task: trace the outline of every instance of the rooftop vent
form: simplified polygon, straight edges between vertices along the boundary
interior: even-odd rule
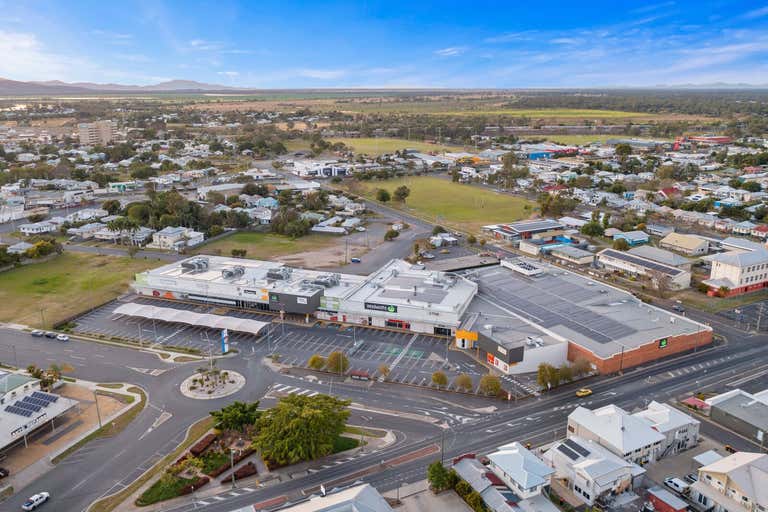
[[[242,276],[245,272],[245,267],[238,265],[231,267],[222,269],[222,277],[224,278],[231,279],[236,278]]]
[[[209,262],[208,258],[201,257],[197,257],[182,262],[181,266],[184,272],[200,272],[208,270],[209,266]]]
[[[285,281],[289,279],[292,273],[292,269],[285,267],[276,267],[268,270],[266,276],[268,280],[278,280]]]

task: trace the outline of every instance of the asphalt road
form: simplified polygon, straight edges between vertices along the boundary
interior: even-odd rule
[[[737,342],[634,370],[621,377],[597,379],[590,385],[595,395],[582,400],[574,399],[573,388],[566,388],[538,399],[514,404],[472,421],[458,424],[433,437],[353,460],[348,463],[323,470],[300,479],[283,482],[217,503],[203,504],[199,502],[174,508],[168,510],[184,511],[197,509],[209,512],[225,512],[277,496],[299,497],[302,490],[311,490],[322,483],[337,482],[345,476],[374,467],[380,470],[360,478],[383,491],[424,478],[426,465],[438,456],[426,457],[392,467],[382,466],[381,461],[408,454],[430,445],[445,445],[445,460],[467,452],[486,453],[503,444],[516,440],[537,445],[545,444],[563,436],[567,416],[577,405],[586,405],[592,408],[614,403],[628,410],[643,407],[651,400],[665,401],[687,391],[719,388],[730,380],[739,378],[766,360],[763,347],[768,337],[746,337]],[[706,425],[704,432],[717,439],[729,440],[738,449],[756,449],[753,445],[712,425]]]

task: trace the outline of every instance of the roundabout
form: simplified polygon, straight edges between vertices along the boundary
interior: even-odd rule
[[[236,371],[230,370],[211,369],[199,371],[185,379],[180,385],[180,391],[185,397],[200,400],[209,400],[222,398],[236,393],[245,386],[246,380],[244,376]]]

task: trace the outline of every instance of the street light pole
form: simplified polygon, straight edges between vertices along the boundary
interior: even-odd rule
[[[231,474],[231,484],[233,489],[236,488],[235,480],[234,465],[234,449],[230,449],[230,453],[231,469],[232,473]]]
[[[93,390],[94,402],[95,402],[97,415],[98,420],[99,428],[102,428],[102,423],[98,401],[98,397],[95,390]]]

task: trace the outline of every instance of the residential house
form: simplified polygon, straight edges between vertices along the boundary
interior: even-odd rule
[[[645,421],[631,415],[616,405],[611,404],[594,410],[590,410],[584,407],[578,407],[568,416],[567,431],[567,437],[578,437],[588,440],[592,440],[606,448],[618,456],[637,464],[646,464],[656,461],[663,450],[665,436],[655,430]]]
[[[613,235],[613,240],[623,239],[627,241],[630,247],[632,247],[646,243],[650,241],[649,235],[643,231],[637,230],[638,231],[621,232]]]
[[[106,228],[106,224],[99,222],[92,223],[88,223],[84,225],[78,227],[74,227],[67,229],[67,234],[71,236],[75,236],[85,240],[89,239],[94,238],[96,232]]]
[[[614,497],[626,492],[632,492],[635,483],[646,471],[635,463],[623,459],[595,441],[576,436],[569,435],[567,439],[555,442],[543,455],[544,461],[554,469],[553,482],[566,488],[579,500],[589,507],[601,502],[607,505]]]
[[[713,512],[765,512],[768,507],[768,455],[760,453],[742,452],[737,452],[700,468],[698,472],[699,479],[691,486],[690,495],[692,501]]]
[[[173,227],[169,226],[153,234],[152,242],[147,247],[169,250],[173,250],[180,251],[187,247],[193,247],[203,242],[204,238],[204,234],[184,227]]]
[[[19,231],[26,236],[30,236],[43,234],[53,232],[56,228],[54,224],[45,220],[40,222],[23,224],[19,226]]]
[[[81,222],[94,220],[98,220],[109,215],[109,213],[105,210],[97,208],[86,208],[74,212],[66,216],[66,220],[71,223],[77,223]]]
[[[21,241],[15,244],[8,246],[6,250],[8,254],[14,254],[23,255],[29,249],[33,247],[33,244]]]
[[[518,442],[514,442],[499,447],[498,450],[488,455],[489,463],[488,467],[521,499],[529,499],[541,494],[550,484],[550,477],[555,471]]]
[[[669,405],[655,401],[651,401],[646,408],[631,415],[645,422],[653,429],[665,437],[658,458],[662,458],[695,447],[698,443],[700,422],[679,410]]]

